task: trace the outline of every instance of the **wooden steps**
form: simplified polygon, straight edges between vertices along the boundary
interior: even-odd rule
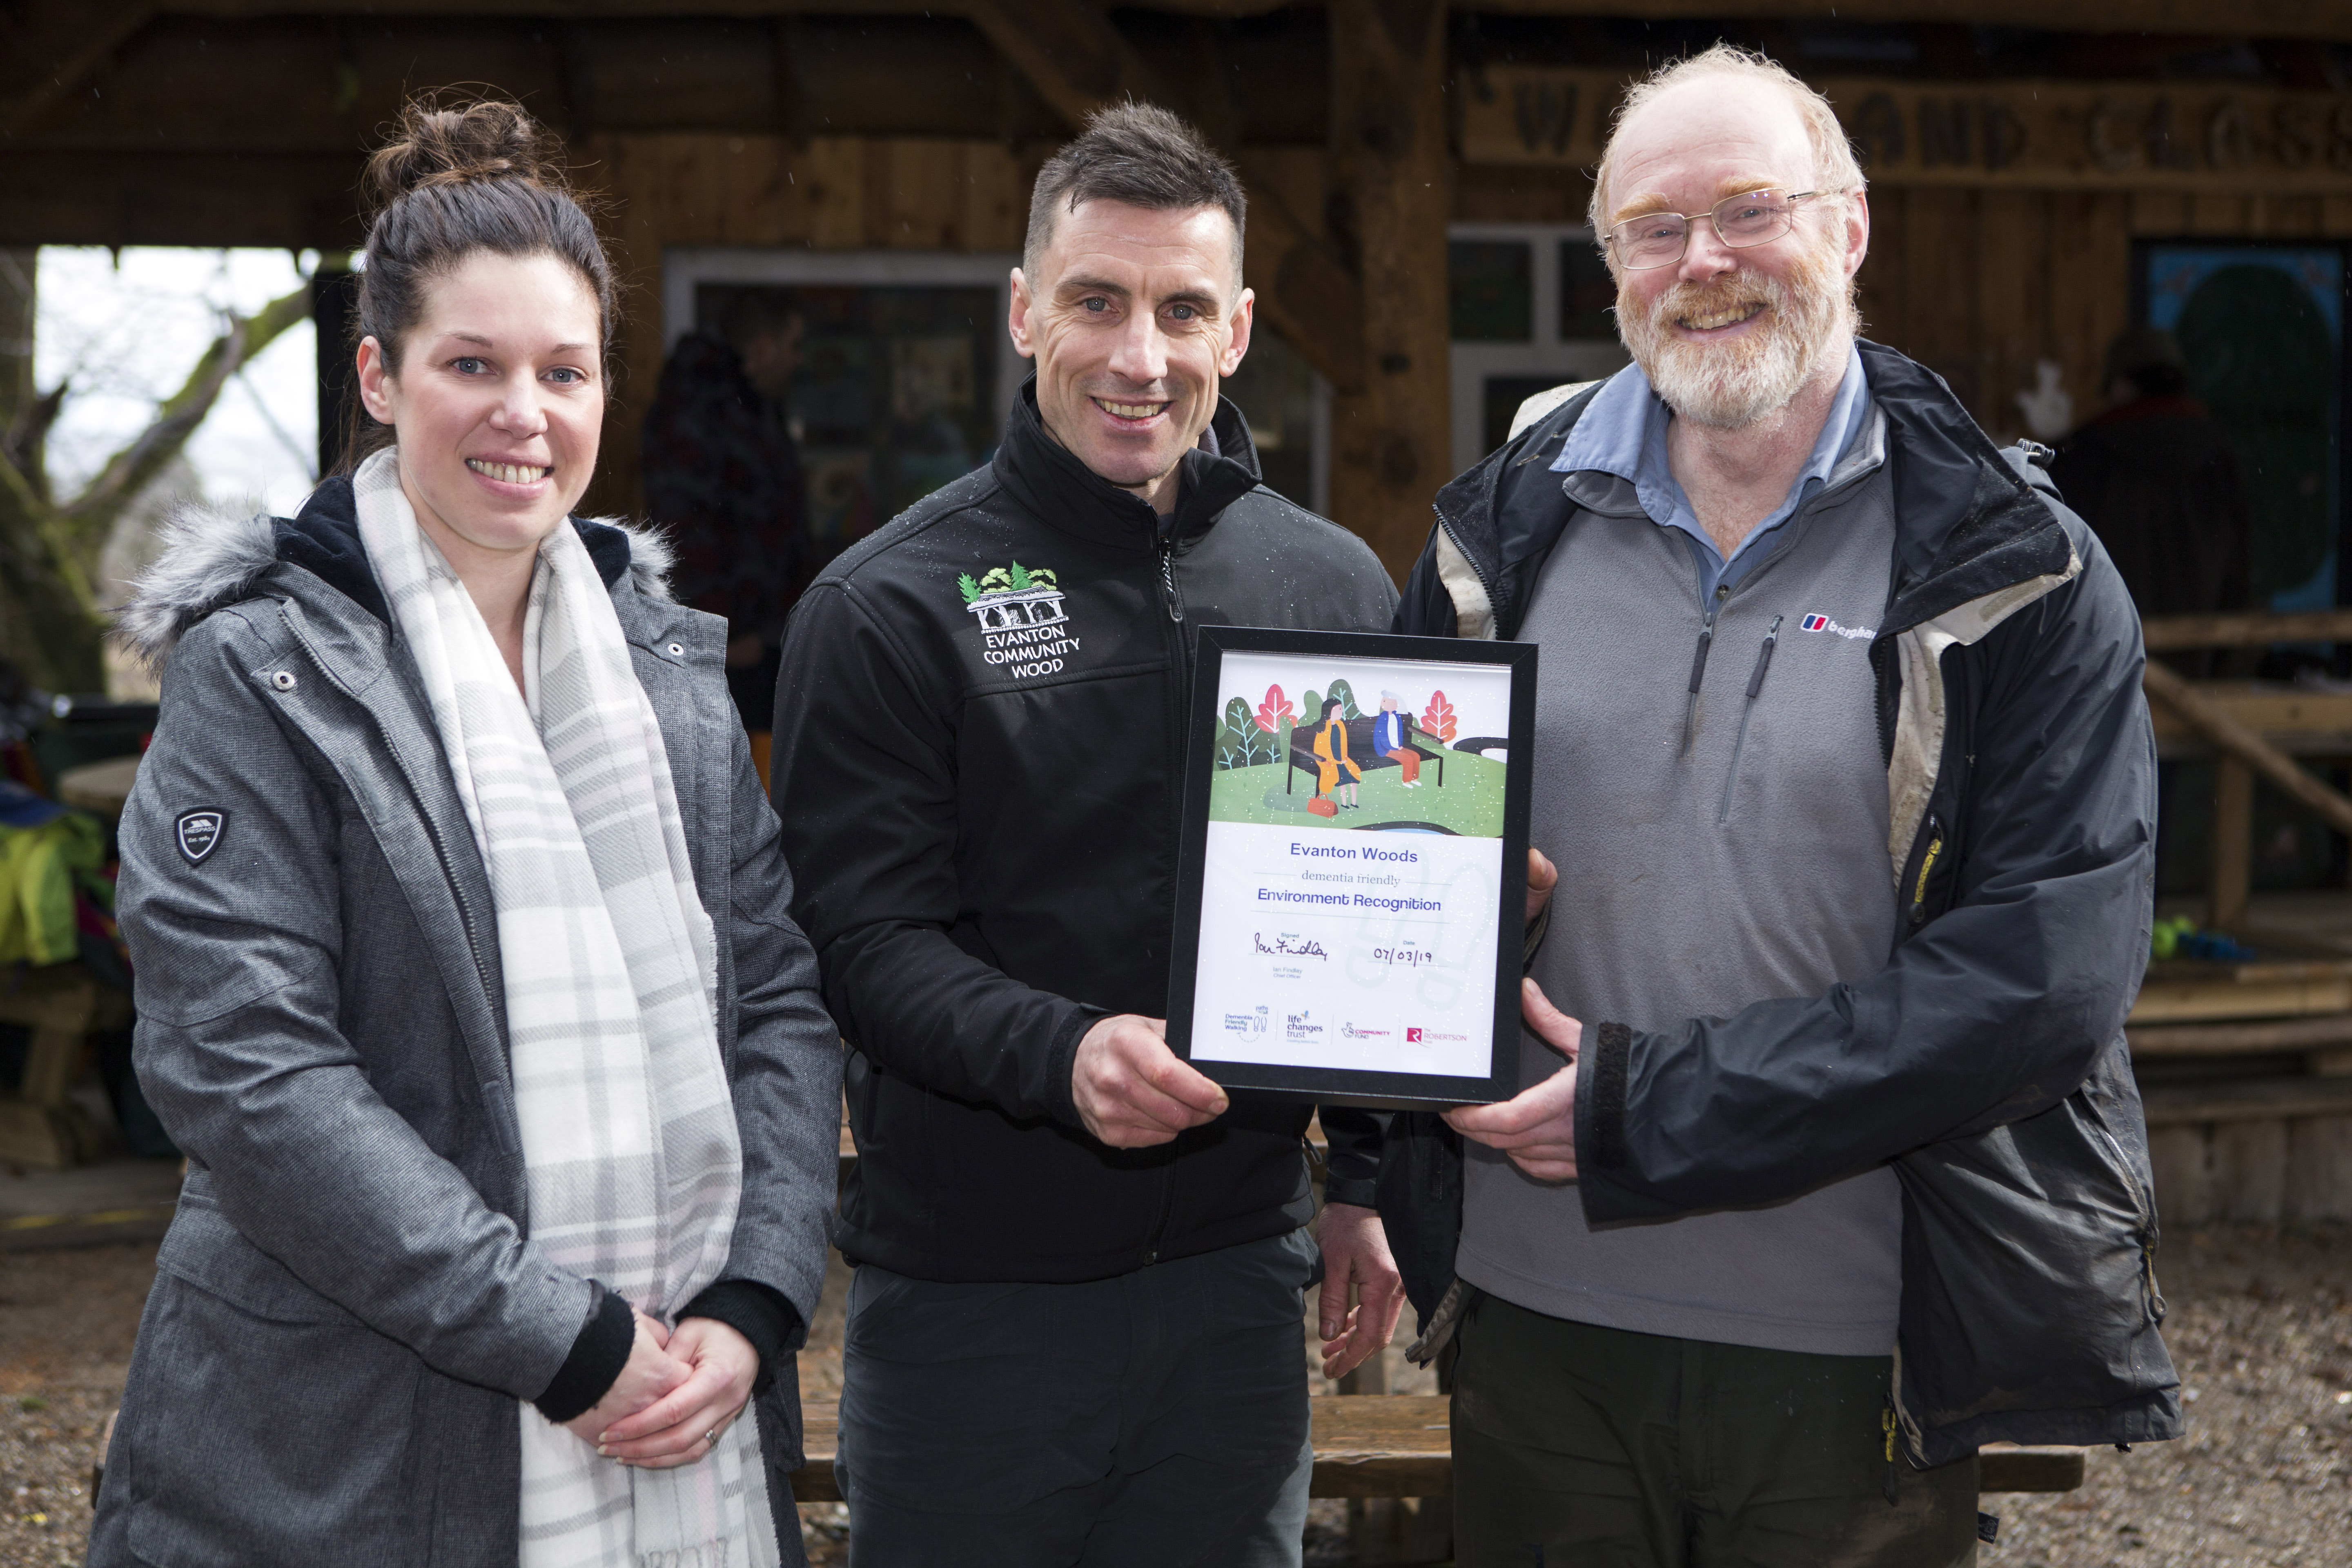
[[[1310,1399],[1315,1459],[1310,1495],[1317,1498],[1405,1498],[1449,1496],[1452,1481],[1448,1398],[1441,1395],[1330,1395]],[[1993,1445],[1980,1451],[1981,1492],[2053,1492],[2075,1489],[2083,1484],[2085,1457],[2080,1448]],[[794,1497],[801,1502],[841,1501],[832,1468],[838,1437],[837,1409],[828,1402],[803,1401],[806,1466],[793,1477]]]
[[[2181,962],[2150,963],[2146,982],[2126,1021],[2127,1029],[2137,1030],[2155,1026],[2300,1017],[2352,1013],[2352,959],[2294,959],[2228,963]]]

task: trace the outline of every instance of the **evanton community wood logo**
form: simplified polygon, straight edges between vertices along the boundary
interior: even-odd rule
[[[991,568],[976,579],[969,572],[960,574],[957,584],[966,609],[973,615],[982,637],[984,663],[1003,668],[1013,679],[1036,679],[1061,671],[1066,657],[1079,652],[1081,640],[1070,628],[1055,572],[1045,568],[1025,568],[1015,561],[1007,566]]]

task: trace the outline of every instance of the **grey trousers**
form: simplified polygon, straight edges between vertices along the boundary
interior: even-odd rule
[[[952,1563],[959,1568],[1299,1568],[1311,1459],[1303,1333],[1303,1289],[1314,1274],[1316,1247],[1303,1231],[1082,1284],[952,1284],[919,1280],[861,1265],[849,1295],[836,1476],[849,1509],[851,1568],[907,1568]]]

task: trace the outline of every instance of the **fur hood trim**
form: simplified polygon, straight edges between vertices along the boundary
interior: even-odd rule
[[[629,572],[638,594],[656,602],[670,602],[673,598],[667,581],[676,561],[675,549],[666,530],[659,525],[615,517],[587,520],[626,534],[630,547]]]
[[[186,502],[170,508],[159,531],[162,551],[156,562],[134,582],[130,599],[116,615],[113,635],[123,647],[158,672],[181,637],[210,612],[249,596],[254,584],[276,562],[274,520],[266,513],[239,514],[201,502]]]
[[[200,502],[185,502],[169,510],[159,531],[162,551],[155,563],[135,581],[130,599],[117,614],[112,635],[122,647],[158,672],[182,636],[214,611],[249,598],[262,577],[278,563],[279,520],[263,512],[243,513]],[[593,539],[595,529],[612,529],[625,536],[629,575],[636,591],[648,599],[667,603],[672,597],[667,581],[675,561],[675,549],[660,527],[617,518],[580,520],[583,533]]]

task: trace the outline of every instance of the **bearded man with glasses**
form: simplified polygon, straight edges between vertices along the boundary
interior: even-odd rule
[[[2130,1444],[2179,1433],[2179,1386],[2160,1339],[2146,1129],[2121,1026],[2146,963],[2154,842],[2154,759],[2136,613],[2115,568],[2024,448],[1998,449],[1936,375],[1859,335],[1853,285],[1870,237],[1864,179],[1827,102],[1770,60],[1722,47],[1660,71],[1629,93],[1596,178],[1592,221],[1619,286],[1618,327],[1634,363],[1610,379],[1531,399],[1507,445],[1438,494],[1436,528],[1399,606],[1399,632],[1541,642],[1532,821],[1558,879],[1529,942],[1521,1093],[1505,1104],[1396,1117],[1383,1142],[1380,1207],[1423,1328],[1416,1360],[1452,1349],[1458,1562],[1484,1564],[1942,1565],[1970,1563],[1997,1523],[1976,1510],[1981,1443]]]

